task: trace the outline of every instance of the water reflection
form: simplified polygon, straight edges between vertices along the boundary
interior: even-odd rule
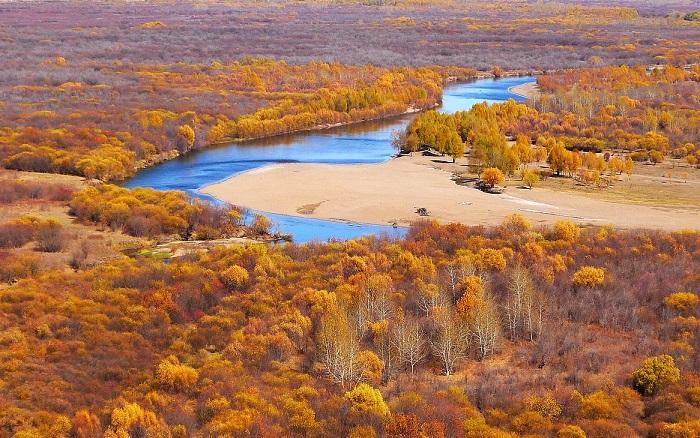
[[[125,187],[149,187],[161,190],[183,190],[191,195],[211,200],[212,198],[199,192],[202,187],[225,179],[239,173],[267,165],[283,163],[319,163],[342,164],[377,163],[385,161],[395,154],[390,142],[392,131],[405,128],[415,115],[408,115],[388,119],[366,122],[324,130],[284,135],[251,141],[210,147],[141,171],[125,183]],[[347,239],[369,234],[385,234],[397,237],[405,233],[405,229],[396,229],[388,225],[354,224],[266,213],[275,222],[280,231],[292,234],[296,242],[305,242],[313,240]],[[442,105],[439,110],[446,113],[467,110],[477,103],[485,101],[491,103],[512,99],[523,100],[509,91],[510,87],[533,81],[532,76],[497,80],[481,80],[470,83],[454,84],[445,88]]]

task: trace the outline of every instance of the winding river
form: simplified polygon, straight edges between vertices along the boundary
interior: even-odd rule
[[[228,178],[236,174],[269,165],[284,163],[320,163],[341,164],[380,163],[390,159],[395,152],[390,143],[391,131],[406,128],[414,114],[324,130],[292,134],[207,148],[141,171],[123,185],[127,187],[148,187],[160,190],[181,190],[198,197],[218,201],[198,192],[201,188]],[[265,213],[275,224],[278,231],[291,234],[295,242],[306,242],[314,240],[347,239],[369,234],[403,235],[406,229],[380,225],[350,223]],[[488,79],[467,83],[453,84],[445,87],[440,111],[448,113],[470,109],[475,104],[485,101],[491,103],[514,99],[522,102],[522,97],[510,92],[509,88],[533,81],[534,77],[516,77],[497,80]]]

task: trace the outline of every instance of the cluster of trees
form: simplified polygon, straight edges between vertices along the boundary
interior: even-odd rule
[[[30,215],[26,215],[0,224],[0,282],[7,283],[12,283],[19,279],[38,275],[43,270],[48,267],[55,268],[56,264],[48,261],[61,257],[60,253],[66,250],[74,236],[58,221],[54,219],[45,219]]]
[[[537,144],[546,154],[550,170],[558,175],[565,174],[579,182],[588,185],[593,185],[601,187],[609,184],[611,179],[625,173],[630,176],[634,168],[634,160],[623,154],[616,156],[597,154],[591,151],[587,152],[570,151],[565,147],[564,142],[556,138],[547,136],[540,136],[537,140]]]
[[[12,283],[19,279],[38,275],[41,270],[40,261],[39,257],[35,254],[14,254],[8,251],[0,251],[0,279],[4,283]]]
[[[464,437],[536,435],[566,437],[649,436],[659,437],[694,436],[700,411],[700,387],[697,324],[700,308],[697,271],[698,232],[615,231],[608,228],[581,228],[567,221],[551,227],[535,227],[516,215],[495,228],[419,223],[401,240],[372,237],[352,241],[301,245],[251,245],[216,249],[166,261],[146,256],[123,257],[71,273],[63,270],[28,275],[14,286],[0,288],[2,395],[0,399],[0,437],[241,436]]]
[[[45,252],[58,252],[63,249],[67,238],[62,225],[53,219],[43,220],[34,216],[27,215],[17,219],[0,225],[0,248],[4,249],[9,248],[18,248],[23,246],[32,241],[35,241],[37,250]]]
[[[557,175],[567,175],[587,184],[600,185],[606,183],[608,176],[631,173],[634,165],[630,157],[597,154],[591,151],[585,153],[568,149],[562,139],[548,134],[538,136],[534,143],[528,135],[512,128],[524,117],[537,116],[537,111],[525,105],[511,101],[493,105],[478,104],[468,111],[446,114],[430,111],[422,113],[413,120],[404,133],[396,134],[394,143],[403,153],[410,153],[426,148],[448,155],[455,161],[468,153],[471,163],[490,187],[500,183],[505,175],[512,176],[519,172],[524,183],[531,188],[540,178],[540,172],[528,167],[530,163],[547,161],[551,171]],[[506,134],[516,134],[514,141],[508,143]]]
[[[160,191],[144,188],[129,189],[109,184],[99,184],[82,190],[74,195],[70,201],[70,213],[80,220],[100,225],[115,230],[120,230],[132,236],[153,238],[165,235],[175,235],[184,240],[209,240],[227,237],[257,236],[264,237],[270,233],[271,222],[263,216],[257,214],[249,224],[245,223],[246,213],[239,208],[230,206],[219,206],[188,197],[184,192],[174,191]]]
[[[267,136],[325,125],[352,122],[402,113],[410,109],[433,107],[440,99],[443,80],[447,74],[471,78],[476,72],[468,69],[420,68],[386,68],[313,62],[302,65],[292,65],[285,62],[250,58],[225,64],[217,61],[209,64],[142,64],[120,63],[101,69],[99,81],[69,79],[63,74],[73,70],[70,59],[59,57],[46,62],[47,78],[19,77],[2,82],[7,104],[0,107],[0,161],[5,168],[30,171],[75,174],[107,181],[118,181],[130,177],[137,169],[211,143],[229,140]]]
[[[643,67],[606,67],[558,72],[538,77],[541,94],[524,105],[511,101],[494,105],[478,104],[469,111],[446,115],[431,111],[421,114],[394,140],[397,147],[406,152],[429,148],[458,160],[467,152],[471,162],[480,171],[485,168],[496,168],[506,175],[513,175],[524,165],[534,162],[547,161],[553,173],[574,177],[585,184],[603,186],[607,184],[610,176],[632,172],[633,161],[659,163],[669,156],[686,161],[688,165],[695,166],[700,160],[700,151],[694,143],[700,135],[699,103],[700,91],[700,66],[684,69],[668,65],[648,70]],[[522,177],[533,182],[536,176],[533,170],[523,168]],[[508,143],[506,136],[514,138],[514,142]]]
[[[312,91],[301,100],[293,98],[291,93],[279,99],[277,104],[263,108],[253,113],[231,121],[224,117],[220,118],[208,135],[208,142],[218,142],[226,140],[255,138],[343,123],[349,123],[400,114],[408,111],[433,107],[439,102],[444,78],[436,69],[424,68],[403,68],[390,71],[364,66],[365,84],[327,88],[320,84],[313,84]],[[309,68],[317,74],[321,71],[314,63]],[[252,69],[250,74],[262,82]],[[307,84],[301,90],[309,89]],[[339,66],[334,66],[337,71]]]
[[[695,144],[700,134],[700,123],[698,118],[700,89],[700,67],[682,68],[667,65],[662,67],[647,69],[642,66],[605,67],[590,69],[567,70],[539,77],[538,83],[543,93],[530,104],[538,110],[517,121],[510,129],[533,136],[547,134],[558,137],[570,149],[601,151],[605,149],[618,149],[633,152],[630,156],[637,161],[650,161],[655,164],[670,155],[678,159],[685,159],[691,165],[697,165],[699,155]]]
[[[537,151],[533,151],[528,138],[524,136],[520,137],[516,143],[511,146],[506,140],[504,126],[508,120],[516,120],[532,110],[524,105],[510,101],[506,103],[490,106],[484,102],[473,106],[470,110],[447,114],[441,114],[435,111],[426,112],[415,118],[407,128],[405,133],[395,140],[395,144],[404,152],[413,152],[423,148],[429,148],[443,154],[448,154],[455,160],[463,156],[468,151],[474,165],[481,169],[487,167],[494,167],[511,176],[522,164],[545,158]]]
[[[403,153],[412,153],[417,151],[424,147],[430,148],[444,155],[449,155],[454,161],[464,155],[465,149],[465,145],[463,139],[457,132],[458,128],[455,116],[444,114],[432,110],[420,114],[414,119],[407,129],[405,133],[396,133],[393,141],[395,146]]]
[[[55,8],[51,2],[35,2],[27,9],[9,3],[3,10],[0,26],[13,26],[15,36],[6,38],[6,56],[0,62],[3,101],[0,110],[0,163],[7,168],[78,174],[110,181],[127,178],[138,168],[212,142],[232,138],[246,138],[400,113],[411,107],[426,108],[438,101],[442,79],[473,77],[473,70],[426,66],[459,64],[490,70],[494,64],[524,71],[579,65],[582,58],[593,64],[651,63],[658,61],[680,65],[698,60],[693,49],[698,29],[658,6],[641,16],[631,8],[567,5],[464,4],[448,1],[426,8],[404,1],[399,15],[389,3],[376,7],[347,4],[327,8],[307,2],[285,4],[284,8],[262,4],[216,4],[165,6],[90,5],[88,14],[81,3],[66,2],[65,8]],[[675,99],[676,82],[660,86],[653,83],[626,96],[645,107],[650,88],[655,88],[652,105],[660,127],[670,117],[673,132],[660,128],[678,151],[698,135],[681,126],[682,135],[673,131],[687,119],[697,120],[679,102],[665,109],[662,100]],[[620,116],[628,107],[613,101],[590,106],[588,97],[572,96],[564,104],[581,113],[612,103],[621,107],[613,114],[600,114],[600,125],[630,131]],[[574,123],[566,146],[589,138],[584,123]],[[686,79],[679,94],[692,103],[696,93]],[[36,28],[36,16],[46,17],[54,26]],[[378,40],[396,41],[392,48],[375,48]],[[425,42],[440,38],[441,50],[434,50]],[[656,137],[642,139],[634,137],[625,142],[656,142]],[[310,27],[303,39],[297,36],[299,26]],[[541,103],[545,108],[560,105],[555,99]],[[58,54],[49,41],[64,42]],[[274,35],[262,31],[263,25],[275,27]],[[515,43],[507,35],[527,39]],[[561,120],[563,130],[570,130],[565,120]],[[329,62],[308,62],[312,59],[323,59]],[[268,58],[291,60],[290,64]],[[227,32],[231,25],[240,31]],[[654,115],[644,116],[650,124]]]

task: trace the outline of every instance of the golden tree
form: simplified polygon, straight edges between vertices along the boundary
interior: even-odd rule
[[[505,181],[505,177],[502,171],[497,168],[491,167],[483,170],[481,177],[485,184],[492,188],[499,184],[503,183]]]
[[[600,268],[589,266],[584,266],[574,273],[572,277],[572,281],[574,285],[580,286],[593,287],[600,286],[605,280],[605,271]]]
[[[640,367],[632,374],[633,386],[641,393],[645,395],[654,395],[661,389],[669,385],[680,381],[680,371],[675,365],[673,357],[664,354],[645,359]]]

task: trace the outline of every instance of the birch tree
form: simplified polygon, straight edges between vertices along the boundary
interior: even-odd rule
[[[532,293],[532,283],[528,272],[520,263],[511,271],[507,289],[507,298],[504,306],[509,338],[513,340],[519,337],[524,321],[524,309],[527,298],[526,296]]]
[[[469,325],[472,335],[476,342],[478,349],[481,360],[495,351],[501,338],[501,328],[498,307],[490,293],[484,293],[477,301],[471,316]]]
[[[462,280],[466,277],[471,276],[476,274],[476,269],[472,263],[471,263],[463,257],[459,257],[446,265],[444,269],[446,281],[446,288],[454,304],[459,299],[461,291],[459,286]]]
[[[456,362],[465,356],[469,345],[469,336],[462,322],[454,313],[451,309],[445,308],[440,308],[435,315],[435,321],[437,328],[437,332],[435,338],[431,343],[433,354],[440,360],[445,375],[449,376],[453,373]]]
[[[365,296],[364,302],[365,312],[371,322],[388,319],[392,312],[391,294],[393,290],[393,283],[391,277],[385,274],[372,274],[365,280]]]
[[[318,349],[319,359],[323,364],[327,375],[344,388],[349,385],[353,385],[361,379],[362,371],[357,361],[357,355],[360,346],[354,330],[350,325],[347,315],[342,309],[338,309],[322,317],[318,338]]]
[[[447,300],[444,294],[436,284],[419,281],[418,285],[417,304],[421,311],[423,311],[426,317],[430,316],[433,309],[445,305]]]
[[[424,359],[427,353],[426,349],[427,343],[425,334],[421,326],[416,320],[412,319],[400,318],[394,326],[392,332],[392,341],[396,351],[398,359],[404,366],[410,368],[411,374],[414,374],[416,365]]]
[[[545,299],[543,294],[535,290],[529,271],[519,263],[511,272],[508,285],[506,302],[504,306],[506,323],[510,339],[514,340],[521,337],[533,341],[540,336],[543,322],[545,307]]]

